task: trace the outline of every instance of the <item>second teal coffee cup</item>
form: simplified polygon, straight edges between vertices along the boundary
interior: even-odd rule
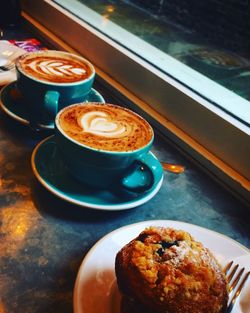
[[[133,192],[144,192],[149,190],[158,184],[162,177],[163,170],[159,161],[150,151],[154,138],[153,128],[141,117],[133,112],[115,105],[107,104],[89,103],[72,105],[65,108],[58,113],[55,121],[56,141],[61,157],[71,175],[81,182],[95,188],[110,189],[110,188],[123,189]]]
[[[28,107],[30,124],[52,124],[58,111],[68,105],[82,101],[86,98],[92,87],[95,75],[95,70],[92,64],[87,60],[79,56],[67,52],[50,50],[27,53],[18,58],[16,63],[17,77],[17,87],[21,93]]]

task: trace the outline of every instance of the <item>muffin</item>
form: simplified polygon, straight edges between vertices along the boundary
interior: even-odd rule
[[[228,297],[227,283],[223,272],[220,266],[210,251],[199,242],[195,241],[193,237],[188,233],[184,231],[171,228],[157,227],[149,227],[140,233],[138,237],[134,239],[120,250],[116,255],[115,266],[118,287],[122,295],[121,309],[122,313],[208,313],[220,313],[224,312],[227,305]]]

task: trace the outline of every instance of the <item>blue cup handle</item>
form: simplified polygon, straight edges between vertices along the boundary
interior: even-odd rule
[[[122,187],[129,191],[134,192],[144,192],[150,189],[156,185],[161,179],[163,174],[163,170],[161,165],[158,159],[151,153],[148,153],[138,157],[133,163],[126,174],[121,181]]]
[[[48,119],[54,120],[55,117],[58,111],[58,104],[60,95],[59,92],[55,91],[50,91],[50,90],[45,93],[44,100],[45,110],[48,117]]]
[[[40,111],[40,113],[45,120],[53,122],[58,111],[58,103],[60,94],[56,91],[47,91],[44,96],[44,98],[43,105],[44,105],[42,114]],[[40,118],[36,109],[33,109],[34,106],[33,103],[31,103],[30,108],[29,123],[31,130],[35,132],[40,130],[39,121],[41,117],[40,115]]]

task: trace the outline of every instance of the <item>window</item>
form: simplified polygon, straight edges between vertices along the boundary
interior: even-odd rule
[[[219,106],[245,123],[250,127],[250,111],[249,107],[250,91],[244,83],[245,77],[245,84],[250,83],[250,71],[249,73],[250,60],[228,50],[221,48],[217,48],[212,44],[203,39],[201,35],[196,32],[169,22],[164,18],[164,14],[159,11],[164,9],[163,3],[171,3],[171,1],[158,1],[154,1],[154,5],[144,1],[138,0],[127,1],[121,0],[117,1],[69,0],[54,0],[54,1],[106,35],[119,44],[148,62],[158,69],[162,72],[172,77],[211,102]],[[170,11],[171,5],[165,6],[166,10]],[[183,5],[181,0],[179,6]],[[206,9],[204,5],[201,9]],[[223,85],[229,88],[223,88]]]
[[[23,15],[29,23],[33,24],[40,34],[53,42],[56,47],[77,52],[89,59],[96,67],[99,80],[105,83],[122,101],[126,101],[148,116],[153,123],[172,140],[176,141],[195,158],[216,175],[246,196],[249,192],[250,168],[249,164],[250,148],[249,133],[250,117],[249,102],[246,94],[245,98],[213,80],[182,62],[185,54],[167,54],[155,46],[132,33],[131,22],[125,30],[126,19],[119,18],[123,24],[117,25],[117,17],[114,12],[115,4],[125,5],[128,1],[118,1],[58,0],[54,1],[44,0],[22,0]],[[98,6],[98,1],[107,5]]]

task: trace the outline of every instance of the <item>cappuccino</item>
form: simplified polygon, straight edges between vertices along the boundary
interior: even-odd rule
[[[20,57],[17,63],[17,67],[26,75],[42,81],[59,84],[62,83],[72,83],[85,80],[89,78],[93,73],[92,67],[88,62],[81,58],[77,56],[63,52],[58,52],[47,50],[49,51],[42,51],[31,53],[26,54]]]
[[[153,130],[147,121],[137,114],[127,109],[115,105],[109,104],[88,103],[86,104],[82,104],[72,105],[64,109],[58,116],[58,123],[63,133],[79,143],[94,149],[115,152],[120,152],[133,151],[141,148],[149,144],[153,137]]]

